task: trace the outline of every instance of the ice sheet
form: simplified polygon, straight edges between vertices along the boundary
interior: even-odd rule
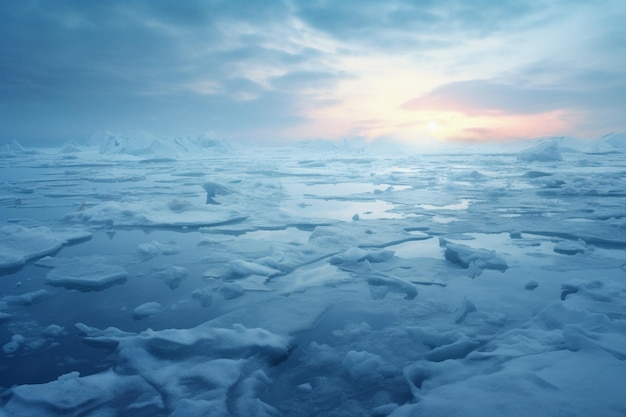
[[[0,386],[3,390],[0,415],[168,416],[333,415],[411,416],[560,415],[624,415],[626,407],[620,388],[626,376],[623,364],[626,353],[626,240],[623,233],[626,216],[626,171],[623,136],[611,135],[594,141],[554,138],[490,148],[440,146],[427,154],[365,141],[311,142],[280,147],[242,147],[208,138],[161,138],[145,133],[95,135],[91,144],[69,144],[58,149],[30,149],[15,143],[3,148],[0,169],[2,176],[0,262]]]

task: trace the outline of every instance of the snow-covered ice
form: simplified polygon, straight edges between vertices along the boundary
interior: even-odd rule
[[[0,226],[0,270],[18,267],[22,265],[29,260],[53,253],[71,241],[85,239],[90,237],[90,233],[80,232],[75,233],[67,232],[56,232],[44,226],[27,227],[17,224],[7,224]]]
[[[122,266],[108,264],[97,257],[78,258],[62,258],[46,257],[36,262],[36,265],[52,268],[52,270],[45,275],[45,283],[52,285],[83,290],[100,290],[116,283],[126,280],[128,273]]]
[[[136,307],[133,311],[133,318],[137,320],[145,318],[156,314],[160,312],[161,308],[161,304],[157,302],[148,302]]]
[[[551,138],[498,146],[436,146],[427,154],[387,142],[315,141],[272,147],[243,146],[206,137],[161,139],[145,132],[105,133],[96,134],[86,144],[69,143],[57,148],[27,148],[14,141],[0,149],[0,347],[0,416],[354,416],[555,416],[626,416],[622,384],[626,377],[626,150],[624,135],[614,134],[594,140]]]

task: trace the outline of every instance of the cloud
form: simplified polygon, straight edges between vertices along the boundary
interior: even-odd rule
[[[626,108],[626,102],[623,98],[626,93],[626,83],[618,73],[589,72],[569,77],[569,85],[561,80],[555,85],[534,86],[522,83],[512,84],[494,80],[471,80],[448,83],[440,86],[422,95],[409,100],[402,105],[403,109],[417,111],[460,112],[468,116],[499,115],[524,115],[541,114],[553,111],[581,111],[588,110],[608,112],[623,112]]]
[[[428,120],[438,120],[447,131],[449,139],[476,141],[483,140],[499,140],[552,135],[570,135],[588,137],[598,136],[611,131],[624,129],[623,116],[626,111],[626,82],[618,72],[589,72],[565,75],[543,85],[536,85],[520,81],[515,84],[501,80],[471,80],[447,83],[404,103],[402,108]],[[537,73],[535,77],[526,72],[527,79],[543,78]]]
[[[312,26],[339,39],[363,45],[370,45],[395,51],[410,48],[417,53],[427,50],[464,43],[469,39],[488,36],[492,34],[522,27],[528,24],[528,18],[540,10],[547,12],[540,2],[503,1],[481,0],[469,2],[460,0],[428,0],[417,2],[409,0],[382,2],[375,0],[346,0],[339,2],[319,0],[295,2],[298,16]]]
[[[401,105],[405,109],[419,111],[446,111],[459,112],[468,115],[476,115],[506,113],[511,114],[536,114],[575,105],[577,93],[546,88],[537,88],[512,85],[490,80],[470,80],[450,83],[438,87],[423,95],[412,99]]]
[[[626,69],[626,7],[621,0],[594,2],[578,0],[499,1],[427,0],[344,0],[339,2],[327,0],[192,0],[176,2],[167,0],[98,1],[60,0],[52,2],[27,0],[0,3],[0,118],[5,122],[0,140],[53,134],[67,138],[88,135],[95,130],[135,128],[153,131],[156,135],[210,130],[225,136],[288,135],[342,137],[356,133],[368,137],[414,135],[440,111],[461,112],[471,118],[555,113],[582,116],[586,126],[593,126],[593,117],[609,126],[620,126],[616,114],[624,109]],[[473,123],[467,129],[490,128]],[[376,125],[362,121],[377,120]]]
[[[233,124],[231,132],[255,119],[263,129],[281,123],[294,123],[302,119],[299,102],[300,90],[310,100],[317,100],[308,92],[310,85],[331,84],[344,76],[321,58],[334,48],[331,41],[293,19],[289,8],[283,2],[213,1],[144,1],[82,2],[78,1],[38,2],[0,3],[0,8],[5,24],[0,26],[0,92],[3,97],[0,107],[0,115],[16,115],[30,113],[46,120],[63,120],[73,116],[66,126],[84,125],[73,133],[89,130],[85,120],[108,119],[113,124],[151,129],[152,120],[148,113],[164,115],[157,124],[161,124],[174,109],[182,109],[178,124],[182,130],[212,123],[223,120]],[[25,115],[12,120],[13,130],[26,129],[35,135],[37,130]],[[274,115],[264,109],[274,109]],[[239,117],[249,122],[238,122]]]

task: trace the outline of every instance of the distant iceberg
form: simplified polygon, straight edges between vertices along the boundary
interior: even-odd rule
[[[546,162],[561,161],[562,157],[557,141],[546,141],[522,151],[517,154],[517,158],[519,161],[530,162]]]
[[[107,131],[95,133],[88,141],[88,147],[97,148],[100,154],[113,155],[112,154],[150,157],[157,156],[165,156],[169,157],[202,152],[230,153],[234,149],[228,141],[214,138],[204,135],[193,137],[159,138],[148,132],[136,130],[125,133],[119,133]]]
[[[16,157],[22,155],[35,155],[39,153],[37,150],[31,148],[25,147],[16,140],[12,140],[11,142],[0,147],[0,158],[11,158]]]

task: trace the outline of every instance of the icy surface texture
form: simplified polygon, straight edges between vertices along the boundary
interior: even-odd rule
[[[590,141],[558,137],[496,146],[435,146],[416,152],[389,142],[311,141],[280,147],[252,147],[203,137],[162,139],[145,132],[105,133],[97,134],[86,144],[71,143],[55,149],[31,149],[14,142],[0,149],[0,387],[0,416],[162,417],[239,416],[625,416],[626,408],[622,386],[626,376],[626,136],[616,134]]]

